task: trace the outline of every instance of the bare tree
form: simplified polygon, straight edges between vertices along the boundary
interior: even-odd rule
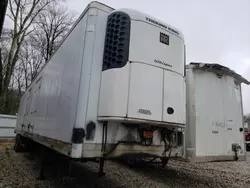
[[[45,61],[47,62],[50,57],[60,44],[62,40],[68,32],[69,30],[72,26],[75,21],[75,19],[76,13],[70,12],[67,8],[60,6],[55,7],[49,6],[48,7],[48,8],[40,14],[39,15],[37,21],[36,32],[35,32],[37,40],[41,42],[39,46],[42,51],[42,55]]]
[[[56,3],[61,0],[9,0],[9,12],[11,13],[6,15],[13,21],[13,27],[10,46],[6,66],[5,71],[3,71],[3,62],[0,62],[0,70],[2,70],[2,74],[0,76],[0,82],[1,80],[0,87],[0,98],[2,103],[6,103],[6,97],[8,89],[14,69],[15,66],[18,60],[18,56],[23,42],[26,36],[30,34],[34,30],[31,26],[35,21],[39,14],[41,14],[45,9],[45,8],[53,3]]]
[[[36,22],[34,25],[34,30],[26,39],[23,43],[20,52],[19,59],[17,63],[19,68],[18,71],[22,70],[23,75],[22,79],[24,83],[23,85],[26,90],[32,81],[37,75],[38,73],[48,60],[53,53],[58,47],[72,26],[74,22],[75,18],[75,13],[68,10],[68,9],[58,5],[59,6],[48,6],[42,13],[38,15]]]
[[[22,93],[25,89],[24,87],[25,83],[23,78],[24,74],[24,70],[22,66],[21,65],[17,63],[15,67],[15,68],[12,79],[13,79],[15,83],[14,82],[13,87],[17,89],[19,99],[20,98],[21,98]]]
[[[20,57],[18,62],[18,66],[19,66],[22,72],[24,81],[25,88],[26,90],[32,81],[36,76],[45,63],[41,54],[42,49],[36,47],[38,46],[37,42],[37,38],[36,40],[31,34],[23,44],[20,53]]]
[[[3,108],[5,113],[11,113],[16,112],[18,100],[20,100],[22,93],[26,90],[50,57],[59,46],[73,24],[75,19],[75,13],[70,11],[66,8],[61,5],[57,4],[58,5],[53,4],[53,6],[48,5],[44,10],[39,13],[36,18],[31,25],[29,30],[23,40],[19,48],[18,56],[17,60],[13,69],[12,75],[8,87],[5,105]],[[2,39],[0,39],[0,47],[3,47],[3,51],[2,55],[3,59],[3,70],[2,72],[4,76],[5,74],[8,63],[9,53],[11,48],[13,32],[9,30],[4,30]]]
[[[0,39],[0,74],[0,90],[1,92],[3,84],[2,86],[4,76],[6,71],[6,67],[8,60],[9,50],[11,42],[11,30],[9,29],[5,29],[4,27],[1,38]],[[0,100],[0,109],[2,108],[3,104],[2,100],[1,102]],[[1,97],[1,93],[0,92],[0,97]]]

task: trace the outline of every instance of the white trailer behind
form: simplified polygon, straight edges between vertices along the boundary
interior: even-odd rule
[[[191,162],[200,162],[226,160],[246,160],[244,130],[244,123],[242,106],[241,83],[250,84],[247,80],[228,68],[217,64],[196,63],[192,63],[186,66],[187,90],[187,126],[185,131],[186,145],[186,159]]]
[[[126,9],[115,10],[98,2],[92,2],[86,8],[64,41],[22,97],[20,105],[16,130],[19,138],[26,137],[72,158],[82,159],[119,157],[125,155],[157,156],[165,159],[170,154],[179,157],[183,156],[183,148],[181,132],[178,143],[173,141],[177,132],[178,128],[184,128],[186,123],[185,100],[185,80],[184,76],[185,54],[185,46],[183,36],[180,31],[150,16],[134,10]]]
[[[12,115],[8,115],[0,114],[0,141],[4,141],[14,139],[15,137],[14,129],[15,129],[17,118],[17,116]]]

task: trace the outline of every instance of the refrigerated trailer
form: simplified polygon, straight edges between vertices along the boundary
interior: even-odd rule
[[[244,124],[242,104],[241,83],[249,84],[249,81],[244,78],[232,70],[224,66],[218,64],[198,63],[192,63],[186,66],[187,98],[187,125],[185,131],[185,139],[186,157],[187,161],[192,162],[222,161],[231,160],[246,160],[244,130]]]
[[[175,28],[149,15],[130,9],[121,9],[117,10],[97,2],[91,2],[84,11],[58,49],[52,56],[46,65],[34,80],[21,99],[16,128],[17,138],[16,149],[24,138],[37,142],[71,158],[89,160],[87,159],[99,158],[102,167],[104,159],[127,155],[134,157],[161,157],[163,164],[169,156],[180,157],[184,154],[182,135],[186,122],[185,104],[186,106],[184,69],[185,63],[185,46],[182,33]]]

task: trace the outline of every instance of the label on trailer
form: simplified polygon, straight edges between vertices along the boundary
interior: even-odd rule
[[[169,36],[161,32],[160,33],[160,42],[164,44],[169,45]]]
[[[148,131],[144,131],[143,133],[143,137],[146,138],[153,138],[153,132]]]
[[[170,27],[166,26],[166,25],[155,20],[154,20],[151,18],[146,17],[146,21],[150,22],[161,27],[170,31],[176,34],[177,35],[179,35],[179,32]]]

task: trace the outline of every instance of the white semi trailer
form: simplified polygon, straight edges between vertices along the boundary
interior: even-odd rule
[[[186,120],[185,104],[186,106],[184,69],[185,65],[185,46],[182,32],[150,16],[131,9],[122,9],[116,10],[97,2],[93,2],[88,5],[58,49],[32,83],[21,99],[17,124],[15,130],[17,134],[15,147],[17,151],[22,145],[22,139],[28,139],[46,146],[71,158],[86,160],[96,158],[100,158],[100,173],[102,169],[104,159],[127,155],[137,157],[160,157],[164,165],[169,156],[182,157],[184,152],[182,136],[182,130],[185,126]]]
[[[15,137],[14,130],[16,125],[17,117],[17,116],[12,115],[8,115],[0,114],[0,142],[13,140]]]
[[[241,83],[250,84],[250,82],[232,70],[224,66],[218,64],[198,63],[190,63],[186,68],[187,92],[187,125],[185,131],[186,159],[190,162],[226,161],[229,160],[246,160],[244,126],[242,103]]]

